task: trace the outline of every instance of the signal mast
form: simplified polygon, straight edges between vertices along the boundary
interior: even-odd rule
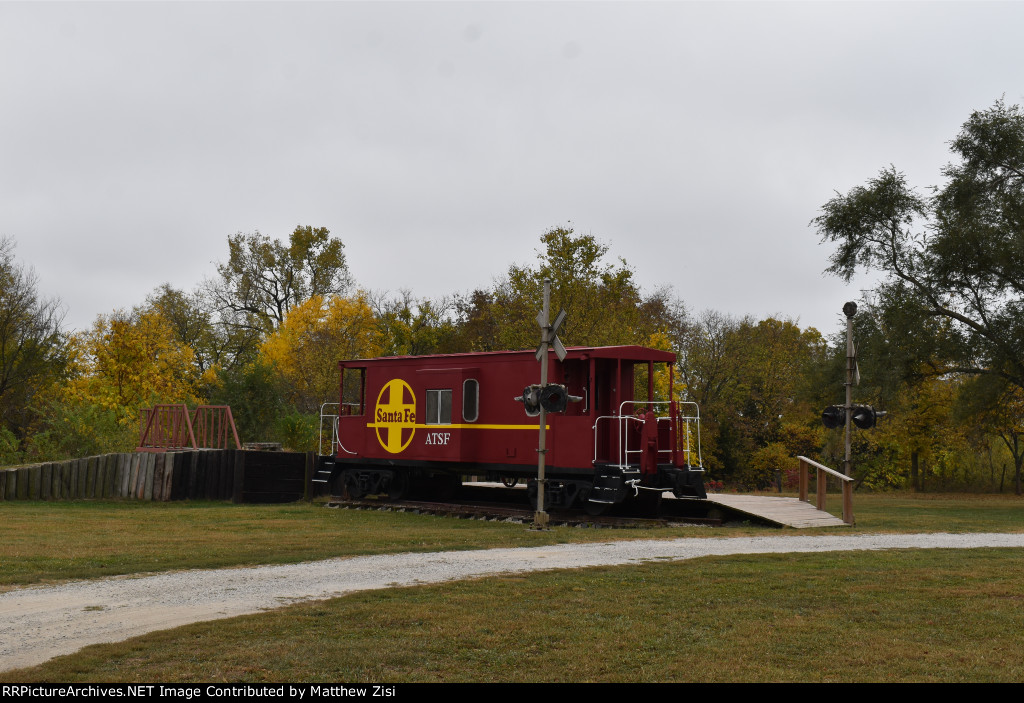
[[[862,429],[868,429],[875,426],[877,419],[885,416],[887,412],[876,410],[871,405],[853,405],[852,400],[852,386],[859,383],[859,371],[857,365],[857,353],[853,338],[853,318],[857,310],[857,304],[851,301],[844,304],[843,311],[847,319],[847,359],[845,388],[846,402],[842,407],[834,405],[826,407],[822,414],[822,422],[827,429],[834,429],[845,423],[845,455],[842,473],[847,476],[852,476],[851,439],[851,423]]]

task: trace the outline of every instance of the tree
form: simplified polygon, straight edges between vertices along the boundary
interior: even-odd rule
[[[1000,378],[991,375],[977,377],[965,386],[959,398],[958,410],[970,420],[981,425],[990,433],[996,436],[1012,457],[1014,465],[1014,488],[1016,495],[1021,495],[1024,490],[1022,483],[1022,469],[1024,469],[1024,391]]]
[[[373,314],[364,296],[325,299],[317,295],[298,305],[291,310],[282,325],[265,340],[260,351],[260,361],[275,368],[281,376],[289,404],[304,413],[318,413],[322,402],[336,402],[339,391],[338,360],[379,356],[381,341]]]
[[[286,411],[282,398],[283,393],[281,376],[270,364],[257,358],[250,362],[221,370],[217,377],[217,383],[211,390],[210,403],[230,406],[241,441],[248,442],[270,441],[274,439],[276,422]]]
[[[196,393],[198,379],[192,349],[178,340],[169,322],[157,312],[140,308],[130,312],[116,311],[109,316],[99,315],[91,330],[72,336],[73,364],[77,376],[68,382],[65,393],[67,402],[97,406],[115,413],[119,421],[128,426],[137,422],[139,409],[154,403],[195,403],[199,400]]]
[[[58,299],[41,299],[38,290],[37,279],[33,271],[18,263],[13,256],[14,242],[8,238],[1,238],[0,243],[0,426],[13,434],[16,439],[23,439],[33,418],[37,395],[63,374],[67,361],[67,340],[61,329],[64,311]]]
[[[950,146],[957,159],[941,171],[947,181],[929,197],[920,196],[894,167],[882,170],[877,178],[827,202],[813,222],[823,242],[838,244],[828,271],[849,281],[858,269],[876,271],[886,276],[876,292],[878,304],[900,319],[912,366],[934,375],[953,373],[997,375],[1018,388],[1024,388],[1024,114],[1019,106],[1007,106],[1000,99],[990,109],[974,112]]]
[[[679,377],[686,390],[687,400],[695,402],[701,407],[709,407],[719,401],[733,402],[743,391],[740,385],[743,380],[739,372],[740,350],[737,346],[740,341],[736,334],[740,321],[710,309],[694,320],[686,319],[673,330],[673,344],[679,358]],[[750,323],[746,317],[743,323]]]
[[[705,465],[720,476],[737,478],[747,484],[765,485],[772,481],[775,471],[793,466],[791,457],[797,454],[815,454],[820,444],[819,421],[812,406],[813,389],[809,381],[813,372],[824,360],[826,345],[816,329],[801,330],[794,322],[769,318],[758,322],[749,317],[736,319],[708,310],[695,320],[683,315],[672,327],[673,345],[679,357],[679,377],[685,388],[685,399],[698,403],[701,415]]]
[[[344,294],[350,283],[342,242],[330,236],[329,230],[323,227],[297,226],[290,236],[287,246],[258,232],[250,234],[238,233],[228,237],[229,261],[216,267],[221,278],[209,285],[209,293],[219,308],[231,311],[240,316],[236,323],[268,334],[280,325],[293,307],[314,295],[327,296]]]
[[[455,301],[450,298],[443,298],[435,302],[425,299],[416,299],[409,290],[400,290],[397,296],[374,295],[367,300],[374,312],[380,340],[380,353],[385,356],[404,355],[418,355],[459,352],[471,347],[460,348],[459,330],[453,316]]]
[[[469,348],[479,350],[520,349],[534,347],[540,338],[535,318],[542,304],[544,278],[551,279],[551,302],[553,313],[562,307],[569,313],[566,327],[559,335],[565,344],[594,346],[642,343],[667,326],[663,315],[667,307],[664,290],[644,298],[626,262],[620,259],[617,264],[606,262],[609,247],[590,235],[575,235],[572,229],[559,227],[550,230],[541,236],[542,248],[535,266],[515,265],[488,291],[478,290],[461,303],[462,331]]]
[[[170,326],[178,340],[193,350],[196,368],[201,376],[217,364],[219,347],[213,325],[211,312],[203,308],[201,296],[197,293],[190,295],[174,288],[168,283],[163,283],[146,299],[149,308],[159,313]]]
[[[167,321],[179,341],[193,350],[196,369],[205,386],[209,387],[216,382],[215,375],[249,363],[254,359],[260,343],[261,331],[238,322],[243,316],[232,310],[217,310],[213,302],[200,288],[189,295],[164,282],[146,300],[147,309],[157,312]]]

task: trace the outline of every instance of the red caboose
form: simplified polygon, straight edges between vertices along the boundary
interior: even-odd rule
[[[384,493],[400,498],[412,486],[427,485],[451,490],[466,476],[485,476],[512,484],[514,479],[526,479],[534,502],[539,424],[515,398],[539,379],[539,365],[531,350],[367,359],[341,362],[341,398],[330,458],[325,458],[322,471],[341,481],[352,497]],[[699,420],[695,405],[656,400],[655,385],[660,382],[671,397],[672,371],[676,358],[673,353],[636,346],[570,348],[564,361],[550,360],[549,382],[561,384],[580,401],[569,403],[564,413],[547,414],[546,507],[579,505],[593,512],[633,497],[659,497],[666,490],[680,497],[706,498],[699,449]]]

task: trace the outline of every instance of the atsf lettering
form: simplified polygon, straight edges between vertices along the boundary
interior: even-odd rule
[[[451,433],[445,432],[428,432],[426,438],[425,445],[446,445],[450,442]]]

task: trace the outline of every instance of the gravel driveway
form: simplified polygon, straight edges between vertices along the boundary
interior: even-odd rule
[[[24,588],[0,594],[0,671],[34,665],[90,644],[119,641],[148,632],[195,622],[252,613],[301,601],[329,598],[357,591],[455,580],[499,573],[635,563],[651,560],[679,560],[699,557],[741,554],[927,548],[1024,547],[1024,534],[983,533],[977,534],[925,534],[822,536],[787,536],[628,541],[592,544],[570,544],[545,547],[392,555],[327,560],[300,564],[180,572],[76,582],[56,586]]]

